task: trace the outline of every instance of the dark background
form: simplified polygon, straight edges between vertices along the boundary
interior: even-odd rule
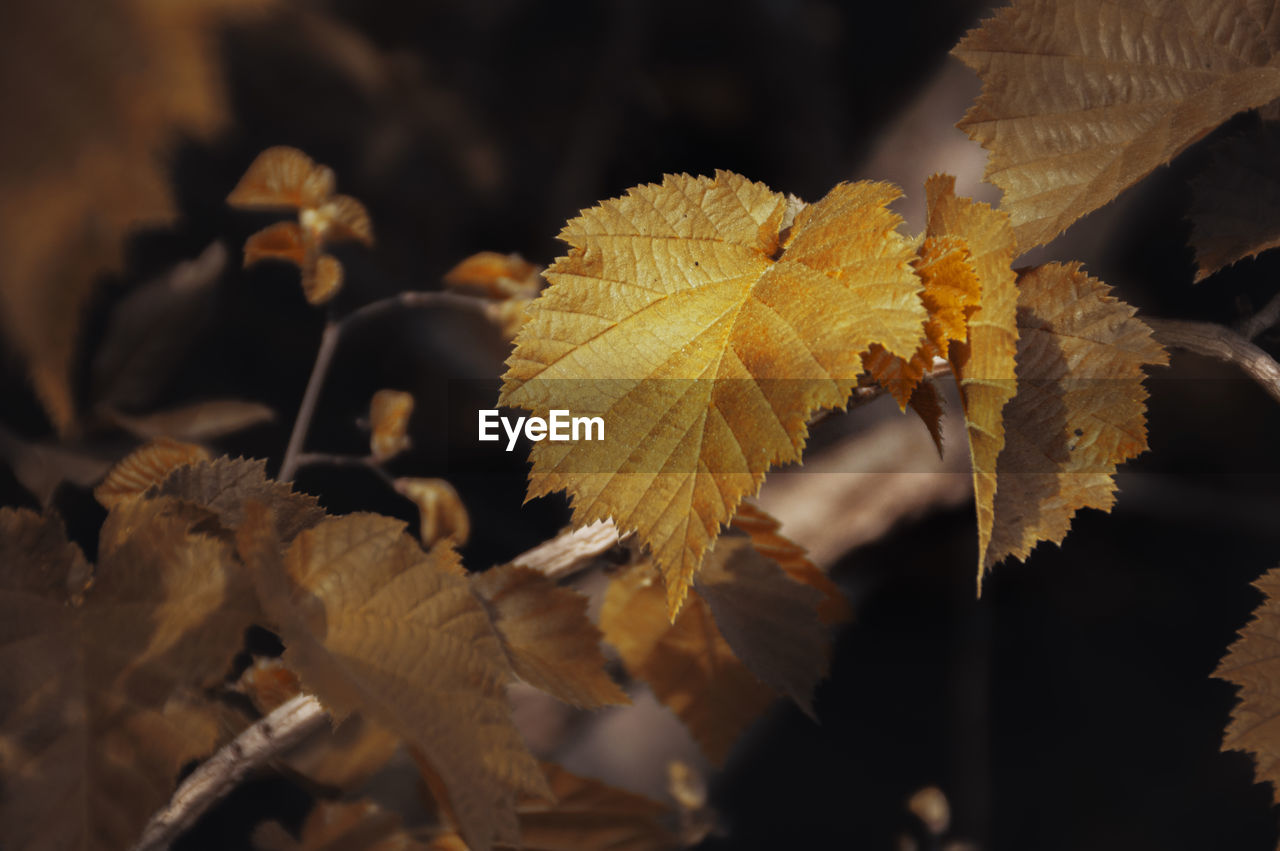
[[[971,505],[930,517],[845,557],[832,574],[851,592],[857,615],[838,639],[831,677],[819,690],[816,723],[781,705],[745,738],[711,788],[726,829],[705,848],[896,848],[902,834],[935,848],[903,803],[916,788],[936,783],[953,805],[952,838],[990,849],[1271,849],[1278,828],[1269,787],[1254,785],[1249,757],[1219,750],[1234,690],[1209,675],[1261,596],[1248,585],[1280,555],[1277,404],[1227,367],[1181,354],[1150,383],[1150,452],[1126,468],[1114,513],[1084,512],[1061,549],[1043,544],[1026,564],[1003,564],[974,599],[975,536]],[[231,211],[222,200],[258,150],[293,144],[337,171],[340,189],[366,203],[378,234],[376,249],[339,250],[350,279],[337,312],[401,290],[435,288],[446,269],[477,250],[515,251],[544,264],[560,253],[554,234],[579,209],[670,172],[735,171],[813,201],[839,180],[889,176],[863,172],[884,133],[946,67],[948,50],[985,10],[981,2],[850,3],[767,0],[729,4],[688,2],[333,2],[233,31],[222,41],[234,122],[216,141],[184,144],[171,167],[183,215],[173,228],[141,234],[130,243],[127,271],[101,286],[89,313],[81,385],[112,305],[136,285],[221,238],[233,250],[272,217]],[[448,441],[470,428],[455,419],[491,402],[506,349],[483,321],[407,312],[380,320],[343,344],[323,397],[309,448],[360,454],[367,438],[354,426],[374,388],[393,386],[415,392],[414,450],[391,464],[397,475],[438,475],[468,468]],[[1254,119],[1240,117],[1043,253],[1046,258],[1080,260],[1146,314],[1231,322],[1265,302],[1280,279],[1280,260],[1263,256],[1193,287],[1186,186],[1214,141]],[[295,270],[267,264],[242,272],[233,260],[219,285],[216,313],[158,403],[231,395],[267,402],[279,420],[218,442],[221,451],[280,460],[324,318],[302,300]],[[476,531],[463,557],[474,568],[502,561],[553,534],[568,517],[562,498],[522,506],[524,463],[514,457],[505,471],[449,473],[471,511]],[[283,780],[246,787],[199,827],[185,847],[237,847],[261,816],[298,821],[309,799]],[[373,510],[414,520],[416,511],[362,471],[305,470],[297,480],[332,511]],[[12,359],[1,379],[4,425],[32,439],[49,430]],[[56,499],[73,533],[90,548],[102,514],[87,491],[64,487]],[[7,471],[0,471],[0,501],[34,505]],[[968,106],[961,98],[930,118],[950,126]]]

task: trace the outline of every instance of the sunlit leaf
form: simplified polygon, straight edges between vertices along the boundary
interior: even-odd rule
[[[309,242],[300,225],[292,221],[284,221],[272,224],[254,233],[247,239],[243,249],[244,258],[243,265],[249,267],[263,260],[279,260],[292,263],[304,270],[312,261],[312,256],[316,250],[313,242]]]
[[[483,251],[470,256],[453,267],[443,278],[445,284],[452,288],[479,290],[488,297],[501,300],[517,297],[529,298],[536,295],[541,286],[540,267],[530,263],[517,254],[501,254],[489,251]]]
[[[316,163],[299,149],[283,146],[267,148],[258,155],[227,199],[227,203],[235,207],[253,209],[281,210],[315,208],[328,201],[334,192],[335,176],[330,168]]]
[[[383,460],[393,457],[410,447],[410,441],[407,435],[408,424],[414,408],[414,397],[410,393],[389,389],[383,389],[375,392],[370,402],[369,421],[371,431],[370,442],[370,450],[373,457],[378,460]]]
[[[784,230],[787,198],[730,172],[713,177],[668,176],[661,185],[644,185],[583,212],[560,233],[571,250],[545,272],[552,285],[532,304],[510,359],[500,402],[547,416],[552,408],[605,419],[609,433],[604,441],[538,442],[531,452],[530,496],[568,490],[578,526],[609,517],[650,547],[668,588],[670,611],[677,612],[704,554],[743,497],[757,491],[769,466],[798,460],[813,410],[843,406],[862,368],[862,353],[875,342],[904,357],[916,352],[925,316],[918,279],[911,269],[912,245],[895,231],[900,219],[884,207],[899,191],[883,183],[840,184],[821,201],[802,208]]]
[[[424,546],[429,547],[438,541],[448,539],[460,546],[466,544],[470,536],[470,521],[468,513],[457,492],[450,483],[443,479],[399,478],[395,480],[395,489],[418,506],[420,513],[419,536]]]

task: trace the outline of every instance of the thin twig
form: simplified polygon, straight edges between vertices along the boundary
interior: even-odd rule
[[[1280,365],[1266,352],[1237,332],[1218,324],[1194,321],[1146,318],[1158,341],[1165,345],[1183,349],[1234,364],[1260,385],[1276,400],[1280,402]]]
[[[480,298],[442,291],[409,291],[368,303],[339,320],[328,322],[324,329],[309,379],[296,417],[278,476],[279,481],[291,481],[299,468],[305,442],[334,353],[343,333],[354,324],[399,309],[413,309],[447,307],[469,311],[484,316],[488,301]]]
[[[133,851],[157,851],[168,847],[211,806],[234,788],[251,772],[298,744],[323,727],[329,717],[317,699],[308,695],[297,695],[249,727],[198,767],[181,784],[166,807],[152,816]]]

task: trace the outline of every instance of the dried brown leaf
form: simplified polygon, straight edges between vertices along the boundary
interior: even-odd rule
[[[210,455],[203,447],[166,438],[160,438],[136,450],[115,465],[102,483],[95,490],[95,497],[100,504],[109,509],[121,503],[141,496],[164,480],[178,468],[209,460]]]
[[[1191,242],[1196,252],[1196,283],[1240,260],[1280,246],[1280,122],[1272,121],[1256,127],[1219,145],[1208,167],[1192,181]]]
[[[159,495],[172,496],[212,512],[226,530],[235,530],[243,520],[245,503],[252,500],[267,504],[275,514],[276,528],[282,540],[289,542],[301,531],[319,523],[325,516],[315,497],[293,491],[289,484],[268,479],[265,473],[265,460],[233,459],[223,457],[177,469],[166,477],[158,490]]]
[[[530,568],[504,565],[471,576],[472,586],[491,612],[494,625],[514,672],[527,682],[572,705],[589,708],[630,703],[627,697],[605,671],[606,660],[599,647],[601,632],[587,617],[587,599],[576,592],[559,586],[539,572]]]
[[[407,435],[408,424],[414,408],[414,398],[411,393],[390,389],[383,389],[376,392],[371,399],[369,411],[369,421],[371,430],[370,449],[372,456],[378,460],[386,460],[409,448],[410,441]]]
[[[395,490],[418,505],[420,513],[419,537],[424,546],[430,547],[438,541],[449,539],[459,546],[466,544],[470,535],[470,521],[468,513],[457,492],[450,483],[443,479],[399,478],[394,481]]]
[[[0,694],[0,734],[7,766],[21,766],[21,782],[5,783],[0,792],[0,831],[7,845],[27,849],[114,849],[131,846],[152,813],[168,800],[183,765],[213,750],[222,732],[218,710],[202,698],[200,691],[223,678],[256,611],[251,592],[226,543],[190,532],[190,520],[173,500],[128,500],[111,511],[101,533],[100,560],[86,591],[87,564],[54,523],[28,512],[0,509],[0,665],[6,672],[6,687]]]
[[[494,840],[516,838],[515,793],[547,794],[546,783],[512,723],[503,685],[511,673],[486,611],[459,570],[458,556],[444,543],[426,554],[404,532],[404,524],[378,515],[356,514],[329,519],[297,536],[282,557],[270,510],[260,503],[251,502],[236,536],[241,556],[252,569],[262,603],[286,644],[285,660],[338,720],[357,710],[419,748],[444,783],[463,835],[474,848],[488,849]]]
[[[899,192],[888,184],[840,184],[821,201],[800,210],[784,233],[785,197],[728,171],[713,177],[666,176],[662,185],[645,185],[583,212],[561,231],[571,251],[545,272],[551,284],[532,305],[509,362],[500,402],[547,416],[552,408],[604,419],[610,432],[604,441],[538,442],[531,451],[530,497],[567,489],[578,526],[609,517],[650,547],[668,588],[670,611],[677,612],[705,552],[744,496],[757,491],[769,466],[799,460],[812,411],[843,406],[862,369],[861,352],[878,342],[892,353],[909,357],[919,346],[925,314],[918,279],[910,268],[913,246],[896,232],[899,218],[885,207]]]
[[[1252,619],[1241,631],[1213,675],[1239,686],[1238,699],[1222,744],[1222,748],[1252,752],[1255,760],[1255,777],[1259,783],[1268,782],[1272,785],[1273,800],[1280,801],[1280,743],[1280,647],[1280,569],[1271,569],[1253,584],[1264,594],[1264,599],[1254,612]]]
[[[600,615],[600,627],[607,641],[617,649],[630,674],[649,683],[657,697],[681,719],[710,761],[722,765],[738,736],[765,710],[775,697],[775,692],[759,680],[735,655],[718,628],[706,601],[694,593],[671,622],[659,574],[650,563],[632,566],[611,580]]]
[[[1270,5],[1242,0],[1209,0],[1193,3],[1171,0],[1016,0],[964,37],[953,53],[983,77],[983,93],[958,125],[991,152],[986,176],[1004,191],[1002,207],[1011,217],[1020,252],[1049,241],[1078,218],[1102,206],[1237,112],[1265,104],[1280,95],[1280,32],[1274,27]]]
[[[982,566],[985,570],[1009,555],[1024,560],[1038,541],[1062,542],[1077,509],[1089,507],[1109,511],[1114,501],[1116,466],[1147,449],[1143,366],[1168,364],[1166,351],[1152,339],[1150,328],[1135,316],[1134,309],[1110,294],[1110,288],[1072,264],[1049,264],[1021,271],[1018,280],[1017,394],[1004,409],[1005,445],[994,470],[998,483],[991,536]]]

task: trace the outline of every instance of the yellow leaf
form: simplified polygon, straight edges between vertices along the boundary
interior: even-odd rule
[[[1266,596],[1213,675],[1239,686],[1238,699],[1222,744],[1222,748],[1252,752],[1255,760],[1255,776],[1258,782],[1270,782],[1274,801],[1280,802],[1280,747],[1277,723],[1280,717],[1280,618],[1280,569],[1272,569],[1253,583]]]
[[[1018,278],[1017,394],[1004,409],[1005,445],[994,470],[999,484],[994,499],[994,524],[982,568],[986,570],[1010,554],[1024,560],[1038,541],[1061,542],[1077,509],[1087,507],[1110,511],[1116,486],[1112,478],[1118,464],[1147,450],[1143,366],[1168,364],[1166,351],[1151,338],[1151,329],[1136,317],[1134,309],[1110,294],[1110,287],[1087,275],[1075,263],[1046,265],[1022,271]]]
[[[979,304],[968,317],[968,341],[954,343],[947,354],[958,383],[965,415],[972,468],[979,539],[979,562],[978,581],[980,590],[984,567],[994,563],[986,559],[991,537],[997,488],[996,463],[1005,444],[1005,426],[1001,415],[1018,388],[1015,362],[1018,334],[1016,323],[1018,296],[1015,273],[1010,269],[1014,254],[1013,237],[1007,214],[954,194],[954,177],[936,174],[927,180],[928,235],[961,239],[969,252],[969,261],[980,288]]]
[[[205,0],[189,3],[158,3],[147,0],[69,0],[55,5],[38,0],[7,0],[4,26],[0,28],[0,79],[19,82],[0,89],[0,110],[9,129],[0,142],[0,336],[27,365],[33,385],[52,422],[63,435],[73,430],[76,414],[71,378],[86,303],[101,272],[121,268],[124,238],[141,224],[154,226],[174,215],[167,156],[181,139],[207,138],[223,124],[225,111],[218,45],[222,24],[270,3],[257,0]]]
[[[110,471],[105,479],[95,490],[94,495],[98,502],[109,509],[123,502],[139,497],[162,482],[175,470],[181,467],[209,460],[210,454],[202,447],[166,438],[160,438],[136,450],[116,464]]]
[[[560,587],[539,572],[530,568],[505,565],[471,576],[472,585],[492,614],[495,627],[514,672],[527,682],[572,705],[588,708],[629,703],[625,693],[614,683],[605,670],[606,661],[599,648],[600,632],[587,617],[587,599],[574,591]]]
[[[404,524],[378,515],[356,514],[330,519],[298,535],[282,557],[271,511],[261,503],[250,502],[236,537],[241,557],[251,569],[264,610],[274,622],[287,648],[283,659],[338,720],[356,710],[418,748],[443,781],[463,835],[474,849],[488,849],[494,840],[516,838],[515,793],[547,794],[545,780],[513,725],[504,687],[510,669],[484,607],[461,575],[456,552],[444,543],[425,553],[404,532]]]
[[[383,389],[376,392],[371,399],[369,413],[369,422],[371,431],[370,450],[373,457],[378,460],[386,460],[409,448],[410,441],[407,435],[408,424],[414,408],[414,397],[410,393],[389,389]]]
[[[397,478],[394,483],[396,491],[415,503],[420,511],[419,537],[424,546],[430,547],[438,541],[449,539],[459,546],[466,544],[470,535],[470,519],[465,507],[456,491],[450,483],[443,479]]]
[[[774,691],[759,680],[735,655],[717,627],[708,603],[695,593],[671,622],[660,579],[652,565],[641,563],[612,578],[600,613],[600,627],[607,641],[617,649],[630,674],[649,683],[657,697],[681,719],[710,761],[722,765],[739,735],[765,710],[775,697]]]
[[[334,192],[335,176],[330,168],[316,163],[299,149],[283,146],[267,148],[258,155],[227,199],[227,203],[237,208],[277,210],[316,208],[328,201]]]
[[[860,353],[876,342],[894,354],[909,356],[919,347],[925,313],[911,267],[912,245],[895,231],[900,219],[884,207],[899,191],[883,183],[841,184],[821,201],[799,210],[792,225],[783,227],[789,204],[783,196],[733,173],[719,172],[713,177],[667,176],[661,185],[645,185],[583,212],[560,233],[571,250],[545,272],[551,284],[531,306],[508,366],[500,402],[547,416],[551,408],[605,419],[605,440],[534,444],[529,496],[568,490],[577,526],[610,517],[649,546],[664,578],[671,612],[677,612],[703,555],[744,496],[757,491],[769,466],[799,460],[812,411],[843,406],[863,366]]]
[[[0,664],[7,684],[0,698],[0,741],[9,780],[0,789],[0,831],[7,847],[30,849],[116,849],[132,846],[151,814],[169,799],[183,765],[214,750],[221,734],[218,709],[202,697],[203,690],[221,680],[257,611],[251,592],[226,543],[189,532],[190,520],[171,499],[125,501],[110,512],[101,534],[99,563],[86,590],[88,568],[78,549],[66,542],[57,523],[26,511],[0,510]]]
[[[244,257],[243,264],[246,268],[266,259],[280,260],[293,263],[301,269],[308,267],[315,249],[314,242],[310,240],[297,222],[285,221],[272,224],[254,233],[247,239],[243,249]]]
[[[344,280],[344,270],[339,260],[328,254],[321,254],[316,260],[314,266],[303,267],[301,282],[306,300],[312,305],[321,305],[331,300],[341,288]]]
[[[1191,242],[1195,250],[1197,267],[1195,278],[1197,282],[1240,260],[1280,246],[1280,122],[1270,121],[1226,142],[1217,148],[1213,159],[1203,172],[1192,181]]]
[[[317,235],[318,240],[328,243],[354,241],[359,242],[367,247],[372,247],[374,240],[372,224],[368,212],[361,202],[351,196],[338,195],[318,206],[314,211],[304,210],[299,218],[302,224]]]
[[[952,52],[983,77],[983,93],[958,125],[991,152],[986,176],[1004,191],[1002,207],[1011,217],[1020,252],[1049,241],[1078,218],[1097,209],[1239,111],[1261,106],[1280,95],[1280,69],[1276,55],[1280,34],[1272,25],[1270,5],[1239,0],[1212,0],[1190,3],[1179,0],[1017,0],[968,34]]]
[[[517,254],[504,255],[489,251],[482,251],[470,256],[457,264],[445,274],[443,281],[448,287],[460,289],[477,289],[490,298],[503,300],[515,297],[528,298],[535,296],[541,287],[540,267],[530,263]]]

